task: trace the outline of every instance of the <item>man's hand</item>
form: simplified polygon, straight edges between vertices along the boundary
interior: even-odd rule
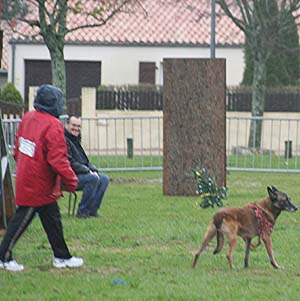
[[[89,173],[93,174],[97,176],[99,179],[99,174],[95,171],[90,170]]]

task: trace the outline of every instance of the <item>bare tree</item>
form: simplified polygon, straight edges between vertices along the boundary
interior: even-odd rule
[[[64,54],[65,39],[67,34],[85,28],[100,27],[104,25],[117,14],[122,12],[131,13],[140,10],[145,13],[141,1],[137,0],[3,0],[3,8],[4,14],[3,16],[8,22],[14,31],[24,36],[24,32],[18,32],[18,23],[24,23],[31,28],[31,32],[30,39],[42,37],[49,51],[51,59],[52,79],[52,83],[62,89],[64,96],[66,96],[66,80]],[[80,24],[73,22],[79,15],[84,21]]]
[[[262,122],[263,121],[259,118],[263,116],[266,92],[266,63],[272,52],[278,46],[279,40],[278,38],[280,33],[286,31],[290,23],[289,19],[291,15],[296,19],[296,23],[299,17],[300,0],[280,0],[276,1],[264,0],[216,0],[216,2],[222,9],[227,16],[244,32],[247,45],[251,52],[253,59],[254,69],[252,87],[252,116],[257,117],[257,120],[252,120],[250,130],[249,143],[249,147],[260,148],[261,144]],[[278,9],[278,14],[272,16],[271,12],[274,11],[274,2]]]

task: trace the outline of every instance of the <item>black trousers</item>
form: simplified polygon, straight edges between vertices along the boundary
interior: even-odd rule
[[[71,256],[65,241],[64,239],[63,230],[59,208],[57,202],[56,202],[40,207],[32,207],[22,206],[18,207],[15,214],[10,222],[9,222],[7,230],[0,245],[0,261],[9,261],[13,259],[12,254],[12,250],[14,246],[18,240],[30,224],[38,212],[38,214],[40,219],[43,227],[47,235],[50,244],[53,251],[54,257],[66,259],[71,258]]]

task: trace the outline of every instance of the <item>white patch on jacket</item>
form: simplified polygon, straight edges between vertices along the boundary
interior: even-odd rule
[[[20,137],[19,142],[19,151],[24,154],[29,156],[30,157],[34,157],[36,144],[33,142],[29,140],[22,137]]]

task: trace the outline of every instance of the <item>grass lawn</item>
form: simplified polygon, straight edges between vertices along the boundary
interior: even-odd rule
[[[193,251],[197,249],[205,233],[206,225],[216,208],[202,209],[197,207],[197,197],[171,197],[162,195],[161,172],[132,172],[122,173],[110,173],[112,181],[103,202],[99,219],[79,219],[67,216],[67,196],[60,201],[65,237],[73,255],[83,257],[86,263],[82,268],[58,270],[52,267],[52,253],[37,217],[15,247],[14,258],[25,266],[25,271],[20,273],[12,273],[0,270],[0,300],[10,301],[39,300],[67,301],[72,300],[191,300],[299,300],[300,262],[299,248],[300,244],[300,212],[292,213],[283,212],[277,222],[273,236],[273,245],[275,256],[279,264],[285,266],[285,270],[275,270],[270,264],[263,245],[251,252],[248,269],[243,269],[244,244],[240,239],[234,258],[236,268],[230,271],[226,258],[227,244],[220,254],[213,256],[212,252],[215,241],[200,258],[196,269],[192,269]],[[299,174],[283,174],[230,172],[227,179],[228,198],[224,205],[240,205],[266,196],[266,185],[275,185],[281,190],[288,192],[295,205],[300,206]]]

